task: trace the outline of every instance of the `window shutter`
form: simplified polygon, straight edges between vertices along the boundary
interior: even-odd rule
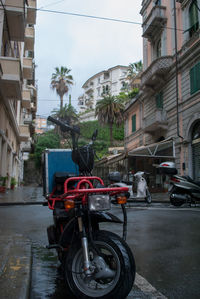
[[[132,132],[135,132],[136,130],[136,117],[135,113],[132,117]]]
[[[199,90],[200,90],[200,62],[198,63],[192,68],[191,67],[190,74],[190,93],[192,94]]]
[[[156,95],[156,108],[161,109],[163,109],[163,94],[161,91],[160,93]]]

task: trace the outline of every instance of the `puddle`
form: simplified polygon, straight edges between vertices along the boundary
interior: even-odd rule
[[[57,258],[56,251],[47,249],[37,244],[33,244],[32,250],[33,250],[32,280],[31,285],[30,299],[45,299],[49,298],[54,299],[75,299],[70,297],[65,286],[64,279],[60,265],[61,265]]]

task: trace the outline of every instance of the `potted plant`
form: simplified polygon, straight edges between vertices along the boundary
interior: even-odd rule
[[[2,177],[4,176],[0,177],[0,191],[1,193],[5,193],[6,189],[6,185],[7,177]]]
[[[13,190],[15,187],[16,183],[17,183],[15,178],[13,177],[11,177],[11,189]]]

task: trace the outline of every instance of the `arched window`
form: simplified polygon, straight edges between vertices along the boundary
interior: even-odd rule
[[[189,22],[190,26],[189,30],[190,38],[199,28],[198,11],[197,0],[193,0],[189,8]]]

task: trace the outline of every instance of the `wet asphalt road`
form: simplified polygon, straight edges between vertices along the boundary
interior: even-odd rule
[[[200,290],[199,286],[200,276],[200,239],[199,235],[200,225],[200,208],[195,208],[191,209],[186,207],[176,209],[167,205],[154,205],[149,208],[138,206],[128,209],[128,236],[127,241],[131,248],[134,254],[138,273],[143,277],[160,292],[168,298],[183,299],[191,299],[200,298]],[[58,299],[70,299],[63,290],[64,283],[59,269],[59,265],[54,250],[49,251],[45,247],[47,244],[46,227],[51,224],[52,220],[51,212],[47,207],[39,206],[14,206],[12,207],[0,207],[0,233],[9,235],[15,233],[22,234],[32,240],[33,244],[33,263],[32,280],[31,299],[43,299],[47,298]],[[154,298],[145,296],[143,293],[135,288],[135,294],[132,298]],[[121,227],[118,225],[109,225],[109,229],[117,233],[121,234]],[[121,217],[120,209],[115,209],[115,214]]]

